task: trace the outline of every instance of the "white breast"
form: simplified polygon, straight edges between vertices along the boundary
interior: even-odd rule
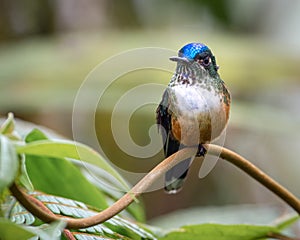
[[[210,90],[199,87],[183,85],[177,85],[169,88],[170,92],[169,97],[170,110],[174,113],[180,123],[181,133],[181,143],[188,145],[194,145],[201,143],[209,142],[218,137],[222,132],[226,125],[227,120],[222,101],[220,97],[214,90]]]

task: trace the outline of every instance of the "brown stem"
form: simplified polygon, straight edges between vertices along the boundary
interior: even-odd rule
[[[54,216],[56,215],[41,202],[41,201],[30,195],[27,195],[29,201],[33,202],[36,206],[40,207],[40,210],[46,212],[44,213],[48,213],[50,216]],[[63,232],[64,235],[67,240],[76,240],[74,236],[72,234],[68,229],[64,229]]]
[[[299,238],[293,238],[283,235],[279,233],[269,233],[267,237],[280,240],[299,240]]]
[[[220,146],[210,144],[206,146],[209,147],[209,153],[216,156],[219,156],[223,159],[231,163],[242,170],[256,180],[275,194],[289,205],[300,215],[300,200],[294,195],[285,188],[270,177],[250,162],[241,156],[234,152],[230,150],[225,148],[221,148]]]
[[[197,149],[193,148],[185,148],[170,156],[160,163],[153,169],[127,193],[112,205],[108,208],[91,217],[79,219],[67,218],[63,218],[67,223],[67,227],[74,229],[85,228],[102,223],[114,216],[123,210],[133,202],[135,198],[141,194],[169,169],[181,161],[194,155]],[[219,156],[225,160],[233,164],[248,174],[274,193],[292,207],[300,214],[300,201],[291,193],[244,158],[237,154],[225,148],[210,144],[204,146],[209,149],[208,153],[214,155]],[[49,222],[61,219],[61,217],[45,212],[38,206],[30,201],[27,194],[14,183],[10,188],[11,192],[22,205],[30,212],[45,222]]]
[[[76,240],[76,239],[73,235],[68,229],[64,229],[63,232],[64,235],[67,240]]]
[[[160,163],[153,169],[141,180],[127,193],[112,205],[108,208],[100,212],[96,215],[89,217],[80,219],[66,218],[62,219],[67,222],[67,227],[73,229],[85,228],[99,224],[109,219],[117,214],[123,210],[133,202],[135,198],[145,191],[148,187],[152,185],[154,181],[164,174],[168,170],[175,165],[184,159],[188,158],[195,154],[196,150],[193,148],[186,148],[174,154],[166,159]],[[48,213],[44,211],[39,207],[35,204],[31,202],[26,193],[14,183],[10,188],[11,192],[16,198],[27,210],[40,219],[46,223],[54,221],[61,219],[62,218]]]

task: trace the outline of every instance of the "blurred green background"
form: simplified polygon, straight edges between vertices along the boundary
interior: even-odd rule
[[[7,0],[0,0],[0,114],[4,116],[11,111],[19,118],[46,126],[69,138],[72,138],[72,115],[73,103],[80,86],[89,72],[98,64],[108,58],[125,50],[144,47],[159,47],[177,50],[188,42],[204,42],[212,49],[217,58],[221,76],[231,91],[233,99],[230,123],[227,130],[225,145],[243,155],[299,196],[300,140],[300,32],[298,27],[300,20],[300,1],[266,0],[241,1],[237,0],[190,0],[186,1],[130,0],[29,0],[25,1]],[[209,175],[203,179],[198,178],[200,163],[195,161],[184,188],[180,193],[174,196],[167,195],[161,190],[144,194],[144,198],[148,219],[176,210],[195,206],[224,205],[251,203],[276,203],[285,211],[285,205],[272,194],[237,169],[221,161]],[[167,84],[172,74],[145,70],[122,76],[112,85],[100,104],[105,105],[95,114],[97,135],[106,155],[118,166],[127,170],[141,172],[147,171],[163,158],[162,152],[148,159],[135,158],[121,151],[115,143],[110,128],[110,119],[114,105],[122,95],[135,86],[146,83],[156,83]],[[130,125],[130,131],[137,144],[144,145],[149,143],[148,128],[155,123],[155,105],[142,107],[134,113]],[[84,116],[86,109],[82,109],[82,123],[83,133],[85,125]],[[85,143],[89,144],[89,136],[84,136]]]

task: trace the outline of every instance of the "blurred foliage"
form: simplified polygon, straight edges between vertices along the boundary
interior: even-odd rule
[[[14,0],[0,0],[0,41],[9,41],[13,39],[19,39],[34,35],[48,35],[77,30],[82,31],[90,30],[125,29],[136,29],[163,28],[167,26],[174,28],[178,27],[179,32],[183,26],[194,26],[199,25],[207,28],[211,27],[228,31],[253,33],[264,32],[268,32],[268,26],[264,26],[264,23],[270,21],[270,4],[274,5],[271,10],[275,11],[283,6],[278,0],[275,4],[269,1],[253,1],[249,3],[236,0],[198,0],[176,1],[170,0],[162,1],[154,0],[148,1],[142,0],[138,1],[132,0],[104,0],[100,1],[92,0],[64,0],[60,1],[40,0],[29,0],[25,2],[27,3]],[[293,7],[291,3],[285,4],[288,8]]]
[[[187,0],[186,3],[192,5],[192,8],[195,8],[200,10],[203,9],[207,9],[214,19],[216,19],[221,26],[229,29],[231,25],[232,27],[232,23],[230,15],[230,1],[226,0]],[[203,14],[203,10],[202,12],[199,12],[199,14]]]
[[[43,39],[37,38],[15,44],[1,45],[0,50],[0,88],[6,91],[1,91],[0,104],[2,108],[11,108],[42,109],[45,102],[35,100],[42,98],[47,99],[47,108],[70,109],[76,93],[87,74],[100,62],[117,53],[137,46],[150,45],[176,49],[184,43],[199,38],[198,32],[194,33],[185,32],[181,35],[173,32],[155,31],[147,33],[140,31],[131,31],[125,32],[109,31],[100,33],[86,33],[84,37],[75,34],[65,35],[60,37]],[[262,41],[258,39],[240,36],[230,36],[219,34],[208,34],[202,36],[203,42],[208,42],[217,57],[221,75],[233,93],[237,94],[250,92],[254,89],[261,91],[270,87],[280,87],[288,82],[292,83],[297,80],[300,73],[298,66],[300,60],[290,56],[276,44],[271,44],[267,41]],[[141,79],[147,78],[153,82],[167,84],[170,75],[162,75],[158,72],[150,78],[146,76],[146,70],[132,76],[130,81],[126,80],[113,91],[118,91],[126,85],[133,86],[132,82],[141,83]],[[264,52],[264,57],[258,56],[260,52]],[[167,38],[176,39],[168,43]],[[19,97],[11,97],[12,92]],[[51,97],[55,93],[55,98]]]
[[[107,5],[108,5],[107,9],[109,13],[109,19],[112,25],[116,27],[122,29],[127,28],[137,28],[141,27],[141,22],[139,21],[138,14],[135,7],[135,1],[129,0],[110,0],[112,1],[108,1]]]
[[[55,19],[54,6],[53,1],[46,0],[42,0],[36,1],[37,0],[18,1],[0,0],[0,41],[3,41],[15,38],[23,38],[32,35],[41,34],[39,35],[52,34],[54,31],[54,25]]]
[[[28,239],[36,235],[27,230],[17,225],[6,219],[0,218],[0,223],[1,239],[5,240],[18,239]]]

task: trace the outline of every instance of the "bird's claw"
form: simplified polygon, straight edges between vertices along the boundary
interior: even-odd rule
[[[207,151],[202,144],[199,144],[198,147],[197,154],[196,152],[196,157],[200,157],[205,156],[205,155],[207,152]]]

